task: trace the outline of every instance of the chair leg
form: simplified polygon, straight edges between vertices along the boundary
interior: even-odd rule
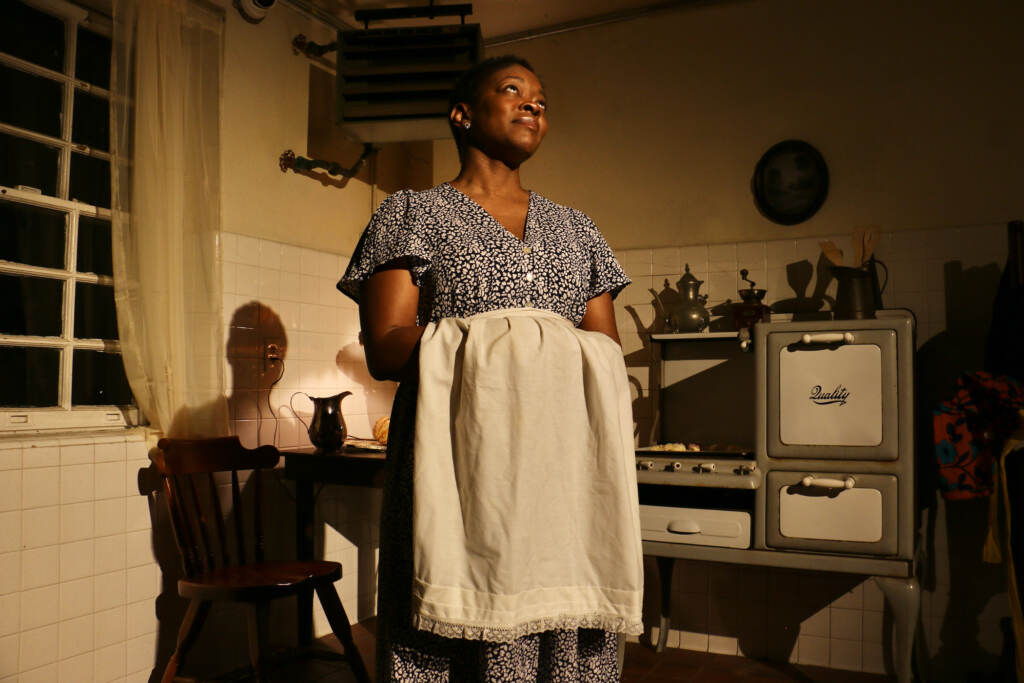
[[[269,606],[267,602],[250,603],[247,614],[248,634],[248,644],[250,663],[257,681],[261,682],[265,680],[260,664],[262,648],[267,629]]]
[[[209,612],[211,602],[193,599],[189,603],[186,613],[179,629],[176,649],[169,660],[162,678],[161,683],[172,683],[183,663],[188,650],[194,642]]]
[[[348,617],[332,582],[324,582],[316,585],[315,589],[333,632],[343,646],[345,654],[356,680],[360,683],[370,683],[370,679],[360,654],[353,641]]]

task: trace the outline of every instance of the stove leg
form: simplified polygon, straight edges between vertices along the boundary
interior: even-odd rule
[[[659,653],[664,651],[667,641],[670,624],[671,610],[671,598],[672,580],[675,558],[657,556],[657,562],[660,586],[660,604],[659,635],[655,650]]]
[[[912,683],[913,679],[912,663],[914,648],[914,637],[919,622],[921,597],[919,584],[915,577],[903,578],[876,576],[872,577],[883,593],[894,614],[893,635],[893,658],[899,683]]]

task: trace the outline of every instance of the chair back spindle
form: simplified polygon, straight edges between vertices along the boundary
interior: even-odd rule
[[[198,559],[191,525],[182,499],[179,494],[182,489],[175,481],[175,477],[171,475],[165,478],[163,487],[168,503],[172,533],[179,550],[179,555],[182,569],[184,576],[191,576],[198,573]]]
[[[197,544],[196,553],[202,561],[202,571],[211,571],[215,566],[207,531],[209,520],[206,511],[202,504],[196,485],[195,476],[185,477],[188,503],[192,510],[190,518],[195,527]]]
[[[243,518],[243,511],[241,501],[239,479],[237,470],[231,470],[231,483],[232,505],[235,512],[234,516],[235,529],[236,547],[238,562],[241,563],[245,561],[246,554],[245,549],[245,538]]]
[[[206,484],[208,488],[210,500],[210,506],[214,523],[212,527],[213,534],[216,538],[215,548],[217,562],[222,568],[231,564],[228,549],[223,516],[223,511],[220,502],[219,488],[212,472],[206,474]],[[239,565],[245,558],[238,558]]]
[[[255,502],[254,515],[254,548],[255,558],[257,562],[262,562],[265,558],[265,553],[263,529],[262,484],[262,472],[259,470],[254,470],[252,477],[254,480]]]

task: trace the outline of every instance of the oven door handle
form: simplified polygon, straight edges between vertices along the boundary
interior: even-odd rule
[[[849,476],[844,479],[824,478],[818,478],[811,475],[807,475],[802,478],[801,483],[803,487],[814,487],[834,489],[852,489],[856,484],[855,478]]]
[[[800,340],[803,345],[820,344],[832,344],[841,343],[850,344],[854,342],[854,335],[850,332],[836,332],[832,333],[804,333]]]
[[[681,534],[699,534],[702,530],[701,526],[697,520],[672,520],[667,524],[667,529],[670,533]]]

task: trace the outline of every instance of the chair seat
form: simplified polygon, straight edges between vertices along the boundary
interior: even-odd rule
[[[182,597],[204,600],[259,601],[295,594],[302,588],[312,588],[322,582],[332,583],[341,578],[341,566],[338,562],[322,561],[275,561],[255,563],[216,569],[193,577],[179,580],[178,591]]]

